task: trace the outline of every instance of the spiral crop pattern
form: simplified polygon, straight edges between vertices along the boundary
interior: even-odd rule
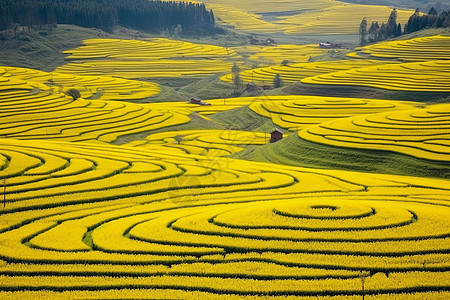
[[[0,175],[5,187],[5,199],[0,217],[0,296],[60,298],[66,296],[72,298],[196,298],[200,299],[235,298],[255,299],[270,296],[277,298],[328,297],[335,296],[351,299],[361,296],[361,278],[365,278],[365,293],[367,297],[432,297],[444,299],[449,295],[449,243],[450,225],[448,220],[450,192],[445,180],[298,168],[221,158],[192,156],[156,146],[145,151],[133,148],[82,143],[25,141],[1,139]]]

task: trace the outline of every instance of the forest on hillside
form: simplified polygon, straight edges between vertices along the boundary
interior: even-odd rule
[[[139,0],[130,0],[124,1],[114,0],[4,0],[0,2],[0,30],[8,30],[20,26],[32,27],[45,25],[66,24],[76,25],[89,28],[93,27],[101,29],[107,32],[112,32],[116,26],[123,26],[151,32],[159,32],[176,28],[182,28],[183,32],[194,32],[200,35],[207,35],[214,32],[214,13],[206,9],[204,4],[181,2],[174,2]]]

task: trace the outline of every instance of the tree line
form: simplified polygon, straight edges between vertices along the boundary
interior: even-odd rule
[[[440,14],[433,8],[426,14],[421,15],[418,7],[415,11],[413,15],[411,15],[408,21],[404,26],[403,31],[400,23],[397,23],[397,12],[394,7],[386,23],[383,22],[380,27],[377,21],[373,21],[367,30],[368,24],[367,20],[365,16],[361,22],[359,31],[360,45],[364,45],[368,42],[375,42],[380,41],[417,31],[427,28],[446,28],[450,27],[450,12],[443,10]]]
[[[201,35],[208,35],[214,33],[215,23],[213,11],[207,10],[204,4],[182,2],[137,0],[23,0],[1,0],[0,5],[0,30],[8,30],[17,26],[32,27],[45,25],[66,24],[77,25],[82,27],[102,29],[107,32],[112,32],[116,26],[123,26],[150,32],[157,32],[182,28],[183,32]]]

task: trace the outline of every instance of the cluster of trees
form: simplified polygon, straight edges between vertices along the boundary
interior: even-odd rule
[[[203,35],[213,34],[215,25],[214,13],[205,9],[205,4],[180,2],[139,0],[56,0],[1,0],[0,5],[0,30],[6,30],[18,26],[34,27],[35,26],[61,24],[70,24],[90,28],[95,27],[111,33],[118,25],[151,32],[160,32],[166,30],[174,30],[177,26],[185,31]]]
[[[382,22],[381,27],[376,21],[372,22],[370,27],[367,30],[368,25],[366,17],[361,22],[359,31],[360,45],[364,45],[368,42],[372,42],[381,41],[390,38],[417,31],[423,29],[437,27],[435,28],[443,27],[445,28],[450,26],[450,15],[448,11],[444,11],[440,14],[432,7],[428,13],[428,14],[421,15],[419,9],[416,9],[415,13],[410,17],[402,32],[401,23],[397,23],[397,12],[394,7],[389,17],[387,23]]]
[[[404,32],[406,34],[418,31],[427,28],[446,28],[450,27],[450,12],[443,10],[440,15],[434,8],[431,8],[428,13],[421,15],[419,9],[416,9],[415,13],[411,16],[408,21],[405,25]]]
[[[360,34],[360,45],[366,45],[367,41],[372,42],[384,40],[388,38],[399,36],[402,34],[402,30],[400,22],[397,25],[397,10],[394,8],[391,13],[386,24],[383,22],[380,27],[377,21],[372,22],[371,27],[367,30],[368,23],[366,18],[364,17],[360,25],[359,36]]]

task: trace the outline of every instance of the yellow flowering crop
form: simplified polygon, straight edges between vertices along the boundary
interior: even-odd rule
[[[284,66],[280,65],[276,66],[271,66],[241,71],[240,74],[241,78],[246,82],[253,82],[259,84],[271,84],[278,73],[285,83],[291,83],[300,81],[304,78],[324,74],[331,73],[344,70],[348,70],[372,66],[382,65],[387,62],[372,60],[348,60],[330,61],[308,62],[295,63]],[[233,78],[231,73],[222,77],[220,80],[231,83]]]
[[[287,97],[279,96],[273,96],[264,101],[256,101],[249,105],[250,109],[263,116],[269,117],[278,126],[292,130],[298,130],[313,125],[322,123],[334,119],[346,118],[351,116],[368,114],[372,113],[385,111],[406,110],[412,109],[414,105],[418,105],[420,103],[402,101],[384,100],[377,100],[345,98],[339,98],[312,96],[291,96]]]
[[[5,67],[0,75],[0,94],[2,98],[2,109],[0,113],[0,132],[3,137],[23,139],[63,139],[67,141],[95,141],[111,142],[121,135],[155,129],[168,126],[186,123],[190,121],[189,116],[190,110],[176,109],[170,111],[163,107],[144,105],[122,102],[104,101],[111,100],[148,97],[155,92],[155,85],[136,81],[115,78],[99,77],[84,77],[36,71],[30,69],[12,68]],[[54,81],[66,86],[70,85],[84,88],[80,91],[91,97],[95,89],[103,89],[101,98],[105,99],[88,100],[83,98],[74,99],[62,93],[59,87],[52,87],[45,85],[53,75]],[[129,92],[133,87],[137,88],[136,93]],[[39,75],[34,78],[35,73]]]
[[[307,128],[299,132],[299,136],[303,139],[319,143],[325,143],[337,146],[364,149],[376,149],[387,150],[401,153],[420,158],[442,161],[448,161],[450,152],[449,143],[448,119],[449,117],[448,110],[450,106],[447,104],[431,105],[424,109],[420,109],[390,112],[370,115],[364,115],[351,118],[335,120]]]
[[[286,44],[279,44],[281,45],[263,47],[258,51],[249,57],[249,59],[260,61],[269,61],[273,63],[280,64],[284,60],[288,60],[290,64],[294,63],[307,62],[310,57],[326,54],[328,51],[328,49],[319,48],[316,44],[296,45]]]
[[[50,88],[56,93],[66,92],[68,90],[74,88],[80,91],[82,97],[86,99],[92,98],[98,100],[138,100],[147,98],[155,95],[160,92],[159,86],[153,83],[119,78],[107,76],[80,76],[64,74],[53,72],[48,73],[46,72],[24,68],[0,67],[0,74],[1,78],[13,78],[22,80],[34,85],[37,83],[43,83],[48,86],[39,85],[38,88],[42,90],[48,90]]]
[[[364,15],[370,21],[377,21],[380,23],[387,20],[392,9],[386,6],[366,5],[359,5],[341,2],[333,0],[309,0],[300,2],[293,0],[284,1],[266,0],[260,0],[256,6],[253,2],[244,2],[237,0],[206,0],[204,2],[208,9],[212,9],[216,16],[220,18],[219,23],[226,26],[232,26],[237,29],[245,31],[255,32],[274,33],[281,32],[285,34],[322,34],[325,32],[328,34],[357,34],[360,21]],[[398,10],[398,21],[403,24],[407,21],[413,10]]]
[[[296,298],[311,296],[321,299],[346,293],[348,299],[359,296],[362,271],[366,278],[366,292],[373,297],[380,293],[401,299],[407,296],[442,297],[448,283],[448,213],[445,199],[450,199],[447,180],[302,168],[167,151],[175,138],[170,132],[148,136],[146,148],[98,144],[4,139],[0,140],[0,152],[4,156],[0,177],[6,179],[6,201],[0,217],[0,296],[19,298],[29,292],[34,296],[57,297],[53,292],[60,291],[60,295],[97,297],[117,289],[122,291],[116,295],[127,296],[125,289],[141,289],[162,297],[217,297],[237,295],[257,298],[260,294]],[[181,143],[191,140],[206,144],[227,145],[258,142],[262,137],[239,132],[229,136],[210,131],[203,134],[187,131],[182,133]],[[444,119],[447,108],[440,105],[424,110],[414,110],[415,115],[433,122]],[[334,106],[329,102],[322,102],[325,107]]]
[[[149,136],[144,140],[138,141],[134,141],[125,145],[128,146],[153,148],[157,145],[173,149],[173,148],[182,149],[186,153],[200,155],[205,155],[210,157],[225,156],[243,150],[239,145],[262,145],[268,142],[268,137],[264,133],[240,131],[228,130],[188,130],[186,131],[172,131],[153,134]]]
[[[233,50],[219,46],[198,44],[161,38],[155,38],[145,41],[105,39],[92,39],[84,41],[84,45],[76,49],[65,51],[70,54],[67,58],[72,61],[56,69],[59,73],[100,76],[102,75],[117,76],[124,78],[156,78],[188,76],[193,77],[204,77],[230,70],[233,64],[230,59],[236,60],[241,57]]]
[[[374,44],[363,47],[357,48],[355,52],[349,54],[350,57],[357,57],[375,59],[397,59],[403,61],[417,61],[450,59],[450,37],[446,36],[436,35],[437,36],[422,37],[405,40],[387,41]]]
[[[85,40],[85,45],[67,52],[69,63],[50,73],[24,68],[0,67],[0,194],[0,299],[101,299],[288,299],[357,300],[364,294],[365,299],[448,299],[450,283],[450,192],[448,174],[430,178],[287,166],[279,153],[303,151],[302,147],[283,149],[282,144],[302,139],[313,145],[396,152],[420,160],[429,160],[441,164],[444,173],[450,157],[450,104],[427,105],[410,101],[283,95],[208,100],[210,107],[183,102],[170,102],[139,104],[119,101],[146,98],[160,91],[156,84],[121,78],[156,77],[202,77],[229,71],[233,62],[241,60],[237,49],[162,39],[141,41],[106,39]],[[295,51],[297,63],[242,71],[241,76],[246,82],[269,83],[277,73],[287,82],[295,82],[360,85],[415,91],[448,91],[447,37],[435,36],[404,41],[387,42],[358,49],[345,60],[329,62],[305,62],[310,56],[323,54],[323,50],[311,45],[245,48],[250,59],[282,62],[284,51]],[[326,23],[332,34],[356,32],[354,16],[364,11],[369,19],[388,16],[389,7],[359,6],[329,0],[285,1],[263,0],[257,5],[241,1],[206,0],[208,8],[213,8],[223,23],[246,30],[281,31],[285,33],[313,33]],[[263,146],[269,137],[266,133],[232,130],[172,130],[171,126],[187,123],[193,113],[213,123],[212,114],[246,107],[280,127],[299,133],[271,146]],[[244,156],[259,148],[276,152],[277,164],[233,159],[231,155],[248,147]],[[70,88],[81,90],[81,98],[75,100],[64,94]],[[286,16],[272,16],[288,7],[291,12]],[[399,20],[403,20],[408,12],[399,11]],[[128,140],[121,146],[109,144]],[[222,80],[232,82],[228,74]]]
[[[368,67],[335,72],[302,79],[301,82],[312,84],[339,85],[345,86],[349,85],[366,86],[384,89],[406,91],[439,92],[450,92],[450,76],[447,71],[450,66],[449,60],[436,60],[434,61],[394,64],[387,64],[379,66]]]

